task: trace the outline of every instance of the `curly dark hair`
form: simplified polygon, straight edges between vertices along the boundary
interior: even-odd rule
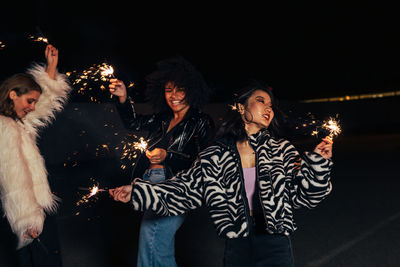
[[[185,89],[187,103],[193,108],[202,108],[207,102],[212,90],[207,84],[201,73],[189,62],[181,56],[177,56],[159,61],[156,65],[157,69],[145,77],[147,83],[146,90],[146,98],[151,104],[154,110],[161,112],[169,111],[170,109],[165,100],[165,86],[167,82],[173,82],[175,86]]]

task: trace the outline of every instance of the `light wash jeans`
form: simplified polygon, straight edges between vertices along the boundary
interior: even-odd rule
[[[141,223],[139,237],[139,244],[137,266],[140,267],[158,267],[162,266],[169,267],[177,266],[175,259],[175,234],[183,222],[185,217],[184,215],[174,216],[159,216],[151,211],[145,211]],[[165,173],[164,169],[149,169],[143,174],[143,179],[149,181],[156,183],[165,180]]]

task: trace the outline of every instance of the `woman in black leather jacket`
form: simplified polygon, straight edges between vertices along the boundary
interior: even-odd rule
[[[210,116],[200,111],[207,100],[210,91],[202,76],[191,64],[181,57],[176,57],[161,61],[157,65],[158,69],[146,77],[147,83],[147,93],[154,109],[157,113],[149,115],[141,115],[136,113],[131,99],[127,95],[126,87],[122,81],[115,79],[111,79],[110,92],[118,97],[117,109],[126,128],[131,130],[147,132],[148,146],[145,156],[140,156],[136,161],[132,175],[132,179],[139,177],[152,182],[159,182],[172,177],[179,171],[189,168],[197,156],[198,152],[207,146],[214,137],[214,124]],[[174,235],[184,221],[184,216],[158,217],[153,212],[145,212],[142,220],[139,237],[139,246],[137,266],[176,266],[174,255]]]

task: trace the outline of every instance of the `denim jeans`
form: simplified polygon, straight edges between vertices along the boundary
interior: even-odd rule
[[[252,227],[250,231],[250,235],[248,237],[240,238],[227,239],[225,243],[224,264],[225,267],[272,267],[294,267],[294,262],[290,237],[283,234],[269,234],[264,231],[261,232]]]
[[[157,215],[151,211],[145,211],[141,223],[139,235],[139,245],[137,266],[142,267],[177,266],[175,259],[175,234],[183,222],[185,217],[184,215],[163,217]],[[164,169],[148,169],[143,176],[143,179],[149,181],[156,183],[165,180],[165,173]]]

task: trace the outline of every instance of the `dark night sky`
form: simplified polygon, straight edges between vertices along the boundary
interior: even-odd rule
[[[65,2],[63,8],[53,6],[47,1],[30,1],[23,14],[19,15],[17,21],[15,16],[3,23],[1,42],[13,35],[15,48],[18,36],[34,32],[38,26],[60,51],[60,68],[66,70],[87,66],[106,60],[116,68],[116,75],[124,79],[135,80],[140,86],[142,77],[153,69],[156,61],[179,53],[193,63],[216,89],[215,99],[222,99],[243,84],[250,78],[260,79],[270,84],[281,99],[300,99],[393,90],[399,90],[399,25],[395,9],[389,6],[348,1],[346,5],[324,4],[291,4],[287,1],[279,6],[259,6],[247,4],[219,6],[196,3],[178,6],[168,6],[150,5],[145,7],[120,1],[112,1],[106,6],[98,2],[81,4],[71,1]],[[26,62],[29,56],[19,52],[16,61]],[[17,48],[0,51],[15,56]],[[8,57],[3,55],[2,69],[7,64]]]

